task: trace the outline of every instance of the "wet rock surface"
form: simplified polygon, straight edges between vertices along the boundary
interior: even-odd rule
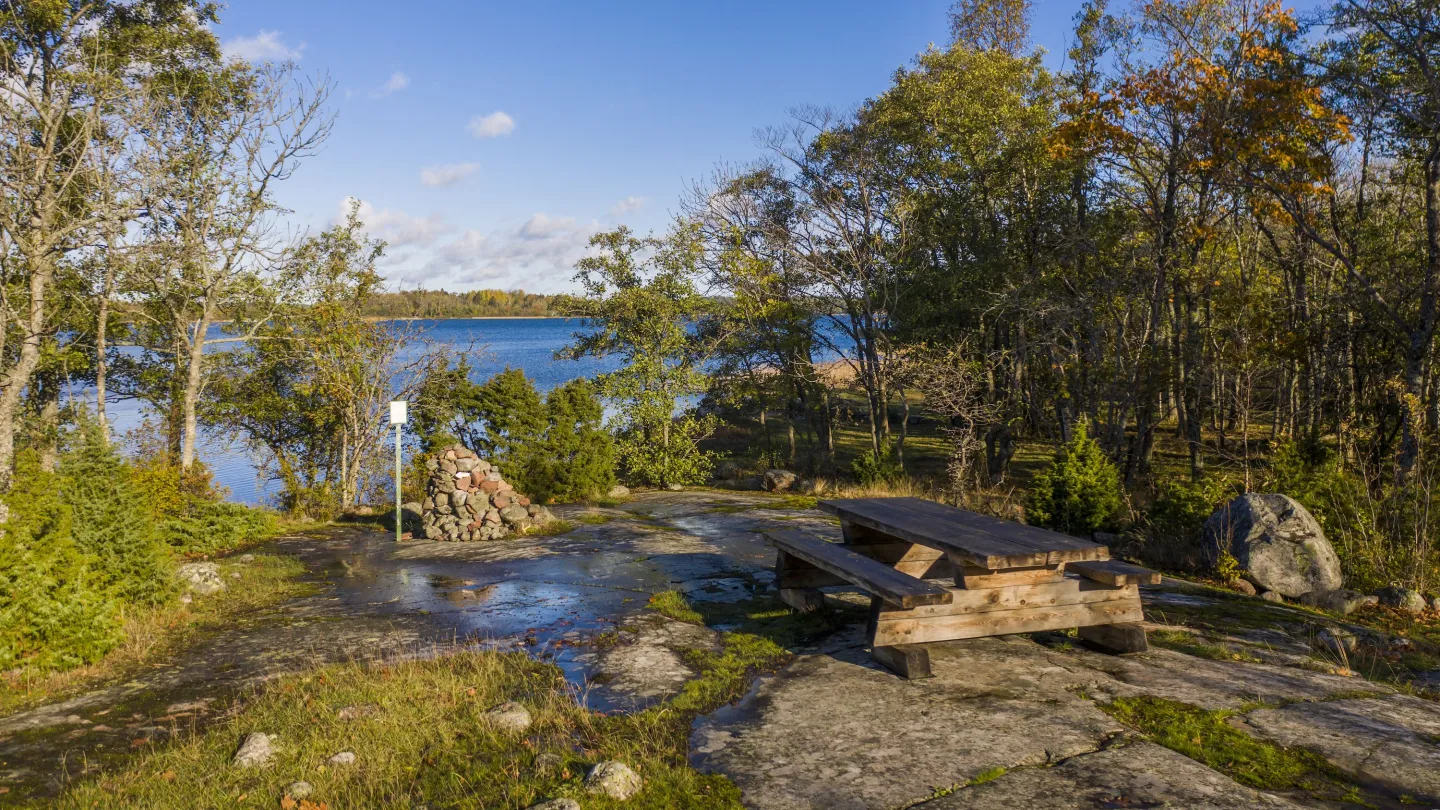
[[[1152,620],[1184,629],[1210,616],[1206,641],[1239,652],[1231,661],[1164,649],[1118,657],[1091,652],[1056,634],[980,639],[931,645],[933,680],[903,681],[871,662],[858,623],[800,650],[788,668],[760,679],[746,698],[696,721],[692,738],[692,764],[733,778],[752,808],[1031,807],[1315,807],[1302,796],[1267,796],[1185,757],[1141,740],[1099,708],[1118,698],[1150,696],[1239,713],[1237,727],[1258,738],[1316,749],[1343,771],[1397,794],[1433,797],[1440,723],[1433,704],[1357,678],[1326,674],[1316,648],[1316,614],[1170,581],[1143,595]],[[597,710],[633,710],[666,699],[692,677],[685,651],[717,648],[721,631],[664,618],[643,608],[651,593],[676,588],[693,603],[738,601],[769,593],[774,555],[756,532],[779,524],[834,538],[839,526],[819,512],[782,509],[774,496],[744,492],[642,492],[621,508],[556,507],[560,519],[587,518],[565,536],[517,537],[489,543],[396,542],[385,530],[353,527],[279,540],[272,549],[300,557],[317,592],[246,619],[126,682],[0,720],[0,805],[8,799],[53,795],[68,779],[104,766],[222,717],[246,689],[278,674],[350,657],[430,655],[460,646],[520,648],[554,661]],[[831,588],[830,598],[864,605],[865,598]],[[338,711],[356,718],[377,708],[361,703]]]

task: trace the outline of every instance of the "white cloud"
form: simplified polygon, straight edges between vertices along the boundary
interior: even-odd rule
[[[385,83],[371,92],[371,98],[381,98],[386,97],[403,90],[409,86],[410,82],[408,75],[403,72],[397,71],[391,75]]]
[[[421,181],[425,186],[434,187],[450,187],[458,184],[475,172],[478,168],[478,164],[471,162],[439,165],[424,168],[421,172]]]
[[[635,212],[643,208],[647,201],[645,197],[632,196],[628,196],[611,207],[610,214],[614,217],[621,217],[627,214]]]
[[[300,60],[307,43],[302,42],[293,48],[283,41],[281,32],[262,29],[255,37],[235,37],[222,45],[222,51],[226,58],[233,60],[237,59],[254,63],[294,61]]]
[[[437,214],[418,218],[399,210],[377,209],[369,203],[361,201],[358,215],[368,234],[386,241],[390,248],[433,245],[441,236],[452,231],[453,227]],[[347,197],[340,203],[341,219],[347,214],[354,199]]]
[[[536,213],[519,228],[517,235],[522,239],[530,241],[547,239],[557,235],[574,229],[576,222],[574,218],[552,218],[543,213]]]
[[[590,236],[601,228],[598,222],[580,223],[573,217],[554,217],[538,212],[514,230],[488,235],[471,229],[428,252],[428,259],[408,262],[387,270],[392,279],[434,288],[462,289],[479,285],[519,287],[535,291],[554,291],[567,288],[574,273],[574,264],[587,253]]]
[[[503,111],[497,111],[487,115],[473,117],[468,124],[466,129],[469,134],[477,138],[491,138],[510,134],[515,128],[514,119]]]

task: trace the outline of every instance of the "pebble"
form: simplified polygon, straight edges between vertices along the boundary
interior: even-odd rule
[[[303,799],[307,798],[313,794],[314,789],[311,783],[304,781],[297,781],[291,783],[284,788],[284,794],[294,799]]]
[[[1274,591],[1265,591],[1260,594],[1260,598],[1269,602],[1280,603],[1284,603],[1284,599],[1282,595]]]
[[[334,765],[353,765],[356,761],[356,755],[350,751],[344,751],[336,753],[327,760]]]
[[[545,801],[531,806],[526,810],[581,810],[580,804],[572,799],[564,798]]]

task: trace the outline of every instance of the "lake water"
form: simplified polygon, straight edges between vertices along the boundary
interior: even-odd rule
[[[618,363],[613,360],[556,360],[553,353],[570,342],[574,333],[583,328],[583,320],[561,318],[519,319],[493,318],[400,322],[419,330],[414,351],[419,352],[427,342],[467,356],[472,368],[472,378],[481,381],[508,367],[522,369],[542,392],[575,378],[590,377],[614,368]],[[258,480],[256,462],[239,443],[229,441],[228,437],[207,432],[200,437],[198,456],[214,473],[216,481],[230,490],[232,500],[252,504],[265,502],[279,490],[276,482]],[[107,410],[118,434],[142,424],[144,416],[142,403],[131,400],[110,403]]]

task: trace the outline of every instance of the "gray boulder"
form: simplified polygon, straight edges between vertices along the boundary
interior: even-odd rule
[[[1260,598],[1266,601],[1276,603],[1284,603],[1284,597],[1278,592],[1272,590],[1268,590],[1260,593]]]
[[[486,712],[485,716],[489,723],[502,731],[515,732],[522,732],[529,728],[533,721],[530,713],[524,705],[514,701],[501,704]]]
[[[1302,596],[1300,600],[1303,604],[1343,615],[1347,615],[1366,605],[1376,603],[1377,599],[1349,589],[1335,589],[1333,590],[1313,591]]]
[[[181,565],[177,570],[177,574],[189,590],[202,595],[210,595],[225,589],[225,585],[220,575],[218,565],[212,562],[193,562]]]
[[[1428,605],[1423,595],[1416,591],[1402,587],[1388,586],[1377,591],[1376,595],[1381,605],[1413,613],[1423,612],[1427,609]]]
[[[762,487],[765,491],[776,492],[783,492],[790,491],[800,479],[795,473],[780,469],[769,469],[763,475],[761,481]]]
[[[1254,583],[1262,589],[1293,598],[1312,592],[1339,589],[1342,583],[1339,560],[1315,518],[1297,502],[1285,495],[1246,493],[1216,510],[1204,524],[1204,551],[1212,565],[1219,560],[1222,552],[1228,550]]]

